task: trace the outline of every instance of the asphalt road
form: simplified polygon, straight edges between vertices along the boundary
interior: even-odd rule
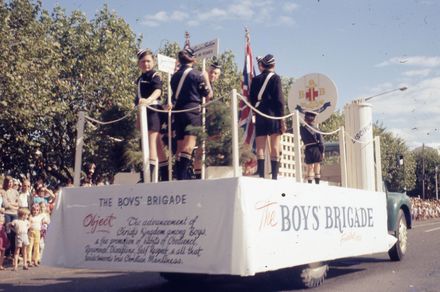
[[[324,284],[312,291],[354,291],[358,292],[369,291],[385,291],[389,292],[414,291],[440,291],[440,219],[416,222],[414,228],[409,232],[410,244],[408,253],[403,262],[390,262],[387,254],[377,254],[365,257],[345,259],[331,263],[327,279]],[[21,270],[14,272],[9,269],[5,271],[0,271],[0,291],[144,291],[164,292],[177,291],[234,291],[301,291],[290,285],[277,282],[272,274],[264,274],[246,278],[232,277],[219,277],[203,283],[195,282],[184,285],[173,285],[164,280],[156,273],[134,273],[78,269],[66,269],[46,267],[38,267],[27,271]]]

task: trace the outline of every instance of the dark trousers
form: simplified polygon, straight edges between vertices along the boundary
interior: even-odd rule
[[[11,228],[10,231],[7,235],[9,242],[10,240],[10,245],[8,249],[6,249],[5,254],[7,256],[13,256],[15,251],[15,240],[16,234]],[[16,215],[9,214],[5,214],[5,226],[9,223],[18,218],[18,216]]]

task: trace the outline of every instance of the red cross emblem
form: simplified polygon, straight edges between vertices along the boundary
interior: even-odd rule
[[[308,99],[310,101],[314,101],[319,95],[319,91],[316,90],[315,84],[313,80],[310,80],[309,82],[309,86],[307,86],[308,89],[306,93],[306,99]]]

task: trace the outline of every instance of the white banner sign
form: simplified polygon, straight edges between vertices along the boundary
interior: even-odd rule
[[[271,180],[263,180],[257,181],[247,178],[240,185],[240,193],[245,212],[243,227],[247,231],[244,239],[247,244],[246,253],[251,264],[246,273],[251,274],[266,270],[273,270],[310,263],[375,253],[387,251],[396,240],[388,234],[387,225],[386,194],[382,193],[351,189],[339,187],[299,183],[294,183],[290,180],[286,179],[275,182]]]
[[[175,72],[176,66],[176,59],[160,54],[157,55],[158,61],[158,70],[166,73],[172,74]]]
[[[217,39],[213,39],[215,40],[208,41],[201,44],[196,45],[192,47],[195,53],[196,58],[199,59],[210,58],[218,55],[219,47],[219,40]]]
[[[178,181],[163,183],[64,189],[54,212],[46,241],[46,251],[43,260],[43,264],[66,267],[135,270],[142,271],[226,274],[246,276],[261,272],[314,262],[386,251],[395,240],[387,231],[386,194],[330,186],[296,183],[291,180],[280,180],[276,181],[245,177],[200,181]]]

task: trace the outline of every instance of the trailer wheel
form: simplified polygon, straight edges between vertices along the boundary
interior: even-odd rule
[[[320,286],[323,283],[326,276],[329,268],[327,264],[317,263],[313,263],[315,264],[309,264],[304,268],[301,271],[300,276],[300,280],[302,284],[305,288],[312,288]]]
[[[388,251],[389,256],[392,261],[401,261],[405,255],[407,250],[408,242],[408,233],[407,222],[405,216],[405,215],[402,210],[399,210],[397,222],[396,227],[393,234],[397,239],[397,241],[393,247]]]
[[[276,280],[287,286],[291,286],[292,284],[297,288],[312,288],[320,286],[323,283],[329,269],[328,265],[320,262],[301,266],[284,269],[275,272],[276,274]]]

